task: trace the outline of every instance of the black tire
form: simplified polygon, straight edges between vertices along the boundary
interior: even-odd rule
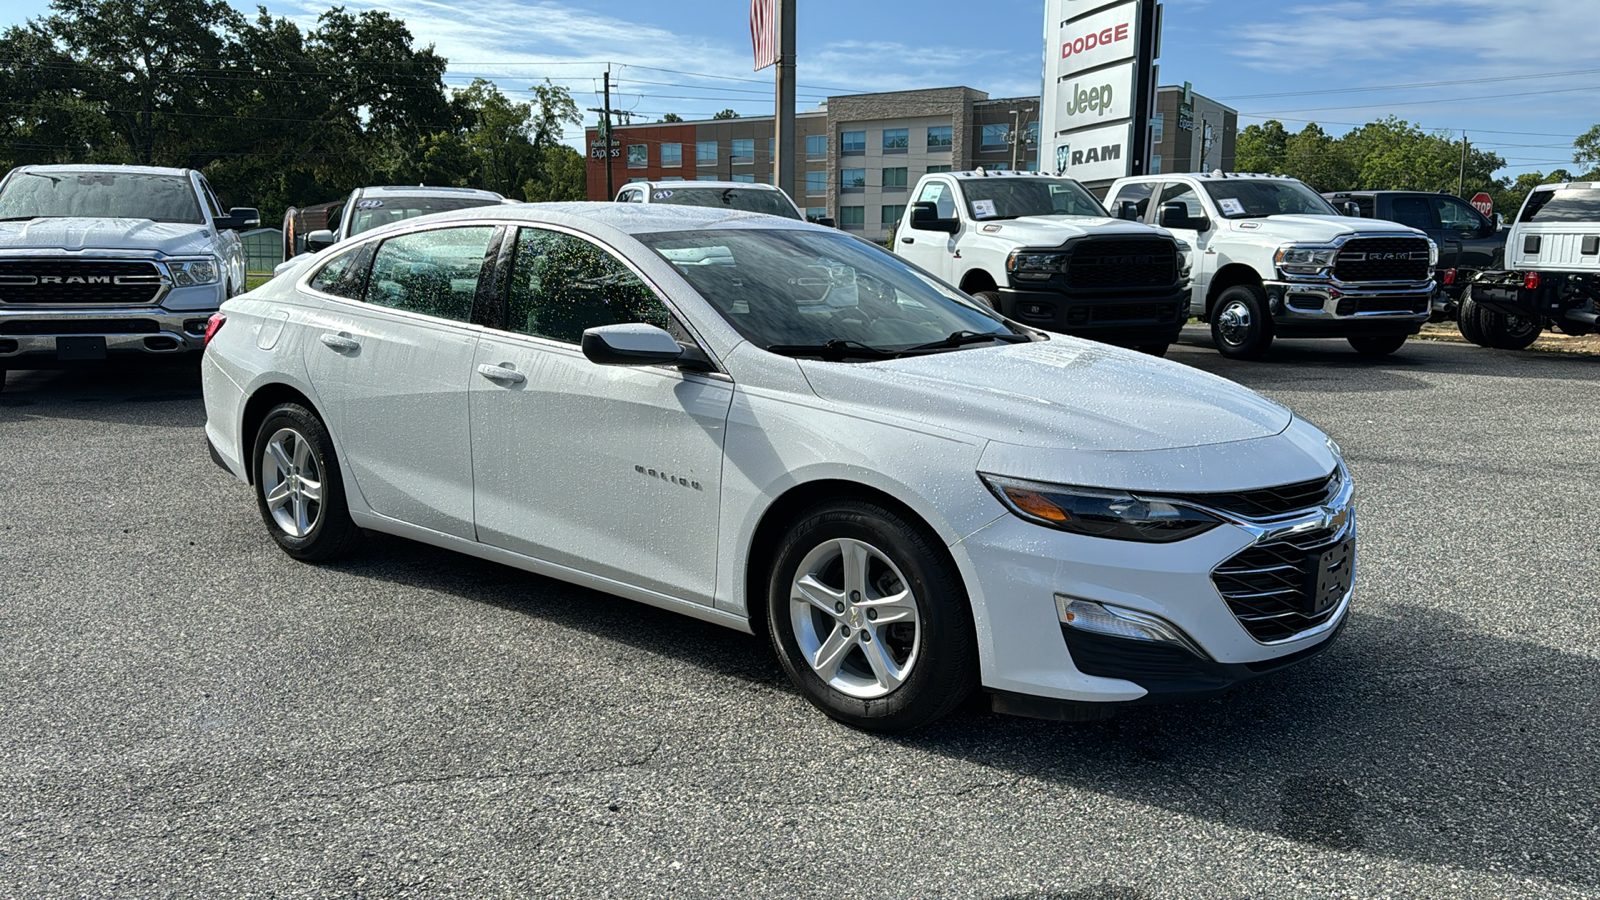
[[[3,369],[0,369],[0,392],[4,391],[5,384],[7,376],[7,370]]]
[[[804,512],[779,544],[768,588],[766,623],[781,665],[806,698],[829,716],[859,729],[882,733],[902,732],[930,723],[957,708],[977,685],[978,669],[975,633],[968,597],[957,571],[945,548],[924,525],[882,505],[864,500],[840,500],[820,504]],[[889,686],[867,654],[876,652],[904,676]],[[805,602],[796,584],[803,563],[808,568],[818,602]],[[846,579],[846,546],[863,548],[856,581]],[[833,665],[815,666],[802,649],[802,640],[819,655],[834,645]],[[904,590],[909,601],[878,606]],[[907,618],[893,622],[870,623],[897,613]]]
[[[1399,335],[1363,336],[1352,336],[1347,339],[1349,343],[1356,352],[1364,356],[1377,357],[1390,355],[1402,347],[1409,335]]]
[[[976,292],[971,295],[976,299],[982,302],[996,312],[1002,312],[1001,307],[1001,296],[998,291],[990,290]]]
[[[1132,348],[1139,352],[1158,357],[1164,357],[1169,349],[1170,344],[1166,343],[1161,343],[1157,344],[1150,344],[1138,345]]]
[[[1215,301],[1209,317],[1214,341],[1219,352],[1226,357],[1240,359],[1260,359],[1267,354],[1274,337],[1273,326],[1268,312],[1264,291],[1256,285],[1236,285],[1224,290]]]
[[[1481,326],[1481,317],[1482,309],[1472,297],[1470,287],[1464,293],[1457,312],[1457,322],[1459,331],[1468,341],[1483,347],[1489,347]]]
[[[1487,345],[1496,349],[1511,350],[1524,350],[1538,339],[1543,329],[1542,319],[1525,315],[1513,316],[1486,309],[1479,309],[1479,325]]]
[[[360,542],[361,532],[349,517],[338,463],[328,431],[316,415],[297,403],[284,403],[270,410],[253,441],[254,451],[250,461],[259,510],[272,538],[290,556],[303,561],[329,561],[349,553]],[[273,467],[268,467],[269,446],[276,441],[278,453],[272,457]],[[279,496],[276,502],[269,500],[269,493]],[[314,500],[308,485],[316,486]]]

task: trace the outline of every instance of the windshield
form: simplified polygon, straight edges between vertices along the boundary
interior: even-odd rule
[[[1224,218],[1246,218],[1288,214],[1340,215],[1325,199],[1301,182],[1288,179],[1260,180],[1230,178],[1223,180],[1202,182]]]
[[[1108,215],[1104,207],[1089,192],[1076,182],[1069,179],[1003,177],[962,179],[960,183],[972,218],[985,220],[1017,218],[1023,216],[1056,216],[1063,215],[1104,217]]]
[[[1530,195],[1518,218],[1518,222],[1600,222],[1600,190],[1589,188],[1565,188],[1556,190],[1536,191]]]
[[[719,230],[641,234],[637,238],[667,260],[741,335],[761,347],[798,356],[873,358],[959,337],[949,345],[931,349],[950,349],[977,335],[999,335],[971,340],[977,346],[999,339],[1026,340],[993,313],[979,308],[953,289],[936,282],[884,250],[843,234],[793,230]]]
[[[19,172],[9,179],[0,195],[0,218],[18,220],[39,217],[74,217],[146,219],[163,223],[201,224],[205,222],[194,188],[189,179],[180,175],[143,174],[111,171],[75,172],[50,171],[46,172]]]
[[[657,188],[651,195],[651,203],[718,208],[728,208],[795,219],[801,218],[791,203],[777,191],[734,188],[673,188]]]
[[[391,198],[368,198],[357,201],[349,237],[385,225],[433,213],[499,204],[500,200],[480,197],[395,197]]]

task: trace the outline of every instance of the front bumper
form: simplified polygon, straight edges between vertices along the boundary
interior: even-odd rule
[[[1416,334],[1428,320],[1432,312],[1436,283],[1430,280],[1413,284],[1378,287],[1305,281],[1270,281],[1265,284],[1276,334],[1283,337],[1339,337],[1387,334]]]
[[[95,358],[95,348],[103,346],[103,355],[176,355],[203,350],[206,323],[212,311],[203,309],[174,311],[156,307],[137,307],[56,309],[36,307],[0,308],[0,365],[12,368],[44,367],[73,359]]]
[[[1188,317],[1189,288],[1186,283],[1169,287],[1137,290],[1122,289],[1113,294],[1093,293],[1069,293],[1011,288],[999,288],[1001,313],[1016,321],[1037,328],[1125,346],[1168,344],[1175,341]]]

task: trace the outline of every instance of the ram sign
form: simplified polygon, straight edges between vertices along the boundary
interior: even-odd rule
[[[1143,146],[1133,128],[1148,118],[1148,97],[1141,103],[1139,93],[1142,67],[1150,62],[1141,55],[1141,0],[1046,0],[1045,81],[1041,101],[1041,169],[1087,181],[1103,181],[1144,170],[1133,166]]]

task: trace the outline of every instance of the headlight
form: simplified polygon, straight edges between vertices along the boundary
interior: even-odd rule
[[[191,261],[174,261],[167,264],[175,286],[182,287],[217,283],[220,279],[220,267],[216,259]]]
[[[1021,278],[1044,279],[1052,274],[1065,271],[1068,261],[1068,254],[1055,252],[1025,251],[1013,251],[1007,256],[1006,269]]]
[[[1285,246],[1278,249],[1275,255],[1275,263],[1278,268],[1287,273],[1294,274],[1318,274],[1333,266],[1338,252],[1338,248]]]
[[[1047,527],[1082,535],[1120,540],[1163,543],[1182,540],[1204,532],[1222,523],[1221,519],[1204,512],[1156,499],[1144,499],[1122,491],[1073,487],[1012,479],[979,473],[985,484],[1011,512],[1024,519]]]
[[[1175,244],[1179,254],[1180,268],[1180,277],[1184,278],[1188,278],[1192,272],[1193,256],[1193,247],[1185,241],[1181,240],[1175,240]]]
[[[1432,267],[1437,265],[1439,258],[1439,250],[1437,244],[1431,239],[1428,240],[1429,254],[1429,266]]]

